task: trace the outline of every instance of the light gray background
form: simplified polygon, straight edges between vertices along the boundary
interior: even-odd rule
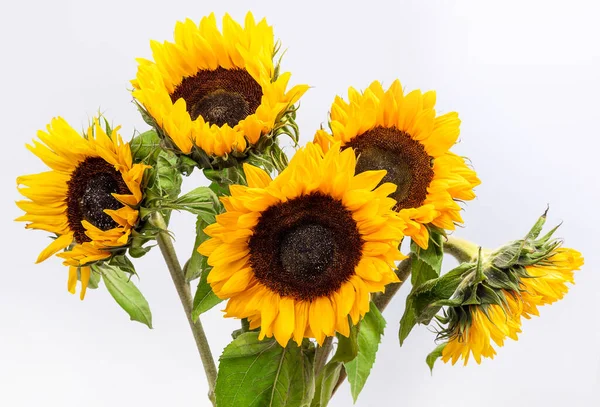
[[[142,279],[139,284],[152,307],[155,329],[131,322],[103,288],[89,293],[84,302],[66,292],[67,272],[56,258],[34,266],[33,261],[48,241],[45,232],[25,231],[22,224],[11,221],[17,217],[15,179],[18,175],[44,170],[44,165],[23,147],[54,115],[62,115],[78,129],[100,108],[129,138],[134,129],[145,130],[127,90],[136,70],[135,56],[150,57],[149,39],[171,39],[175,21],[189,16],[196,21],[213,10],[220,16],[227,11],[240,20],[249,7],[257,17],[266,16],[287,49],[283,67],[293,72],[293,82],[313,85],[303,100],[298,119],[304,141],[308,141],[321,123],[326,123],[328,109],[335,94],[345,94],[348,85],[363,88],[376,78],[388,85],[398,77],[407,89],[437,89],[439,112],[458,111],[463,121],[460,142],[454,151],[470,157],[483,182],[464,214],[466,226],[456,234],[491,247],[521,236],[549,203],[549,224],[565,222],[558,233],[586,256],[586,264],[565,300],[541,310],[542,316],[525,322],[519,342],[508,341],[495,359],[465,367],[439,364],[431,376],[423,358],[434,346],[432,333],[419,326],[400,350],[397,339],[398,321],[403,311],[407,286],[384,313],[389,322],[376,364],[357,406],[600,406],[600,337],[598,215],[600,196],[598,177],[598,122],[600,11],[597,1],[390,1],[332,2],[154,1],[3,1],[0,17],[2,172],[2,282],[0,286],[0,406],[168,406],[207,405],[205,380],[191,335],[169,276],[156,249],[136,264]],[[222,319],[218,307],[203,318],[216,356],[230,340],[229,333],[238,326],[236,321]],[[193,242],[193,217],[176,213],[172,225],[181,258],[191,254]],[[347,384],[336,394],[334,406],[352,405]],[[202,181],[196,173],[184,184],[188,190]]]

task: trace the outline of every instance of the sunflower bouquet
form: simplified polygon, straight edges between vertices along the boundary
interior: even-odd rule
[[[583,262],[582,255],[553,237],[557,227],[542,235],[546,212],[535,223],[525,236],[492,250],[453,236],[456,226],[463,224],[461,203],[475,198],[474,188],[481,183],[468,160],[450,151],[459,138],[460,124],[458,113],[436,114],[436,92],[405,91],[397,79],[387,89],[376,80],[362,91],[349,87],[347,98],[337,96],[331,105],[328,126],[317,130],[313,141],[299,147],[299,130],[295,120],[300,101],[308,85],[289,86],[290,72],[280,72],[281,48],[265,19],[257,22],[250,12],[242,25],[225,14],[220,28],[214,15],[175,24],[174,42],[151,42],[153,60],[138,59],[137,77],[131,81],[133,100],[149,129],[124,142],[119,129],[102,116],[94,117],[81,135],[62,118],[54,118],[27,148],[49,167],[49,171],[17,178],[18,190],[26,198],[16,203],[26,214],[18,218],[28,228],[49,231],[54,239],[38,256],[37,263],[56,255],[68,268],[67,289],[74,294],[79,283],[80,299],[102,283],[131,319],[153,327],[150,307],[131,277],[139,276],[132,261],[158,245],[184,308],[208,381],[210,402],[217,406],[325,406],[347,378],[355,401],[366,383],[386,324],[383,311],[408,279],[411,285],[398,334],[401,345],[417,323],[432,327],[432,352],[424,357],[431,370],[438,359],[452,363],[493,358],[507,337],[517,341],[523,319],[539,314],[538,307],[561,300]],[[225,300],[224,315],[242,322],[219,357],[218,370],[200,316]],[[168,224],[172,211],[189,211],[197,217],[195,253],[182,265],[177,258]],[[181,193],[182,179],[193,171],[201,171],[209,184]],[[442,263],[445,253],[458,260],[458,266],[442,273]],[[296,150],[289,159],[282,149],[282,136],[288,136]]]

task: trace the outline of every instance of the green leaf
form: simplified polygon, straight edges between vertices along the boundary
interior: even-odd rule
[[[185,267],[185,275],[188,282],[198,278],[204,271],[209,272],[210,268],[208,265],[206,257],[200,254],[197,249],[202,243],[209,239],[209,237],[203,230],[209,225],[215,222],[215,214],[209,214],[204,216],[198,216],[196,223],[196,237],[191,256]]]
[[[370,310],[361,321],[358,334],[358,353],[356,358],[349,362],[343,363],[348,376],[348,380],[350,384],[353,400],[356,401],[367,380],[375,360],[379,344],[386,324],[385,320],[375,305],[371,301]]]
[[[313,397],[315,388],[313,367],[314,355],[314,346],[307,340],[300,348],[291,340],[285,348],[281,347],[274,339],[259,341],[257,332],[247,332],[240,335],[225,348],[220,360],[215,392],[216,396],[216,402],[219,407],[261,407],[265,406],[278,407],[286,407],[308,406]]]
[[[401,345],[417,323],[425,324],[429,324],[431,320],[439,311],[443,305],[448,305],[447,301],[456,294],[460,283],[464,280],[464,276],[474,269],[474,265],[469,263],[464,263],[440,277],[425,282],[418,286],[413,286],[411,292],[407,297],[405,311],[400,322],[399,339]]]
[[[106,286],[109,292],[115,300],[129,315],[132,320],[140,322],[152,329],[152,317],[148,303],[139,290],[129,278],[127,274],[118,267],[110,264],[103,264],[100,266],[95,266],[102,275]]]
[[[412,289],[411,294],[422,284],[428,281],[438,278],[441,273],[441,268],[443,256],[443,235],[435,231],[431,231],[428,249],[423,249],[411,240],[411,277]],[[410,294],[406,299],[406,303],[405,310],[400,322],[399,339],[401,346],[412,330],[418,321],[417,314],[413,298]]]
[[[205,219],[199,216],[196,225],[196,231],[197,233],[193,251],[189,261],[186,266],[185,270],[186,280],[191,281],[200,277],[196,291],[194,296],[192,318],[195,320],[203,313],[211,309],[224,300],[216,296],[207,281],[207,278],[212,268],[208,264],[208,259],[197,251],[198,247],[210,237],[203,232],[204,228],[215,221],[214,214],[211,218]]]
[[[446,347],[447,343],[443,343],[439,345],[426,357],[426,362],[429,367],[432,373],[433,369],[434,365],[438,358],[442,356],[443,349]]]
[[[315,395],[310,405],[312,407],[326,407],[330,400],[334,389],[339,379],[342,367],[341,363],[332,361],[326,364],[322,372],[317,380]]]
[[[417,323],[417,319],[415,306],[413,298],[410,294],[406,299],[405,311],[400,321],[399,338],[400,346],[402,346],[404,341],[408,336],[414,327]]]
[[[338,343],[337,349],[335,354],[332,359],[332,361],[339,362],[348,362],[352,360],[357,356],[359,348],[358,339],[359,327],[351,324],[350,327],[350,335],[346,337],[338,333],[337,335]]]
[[[210,271],[209,267],[206,263],[206,269],[201,274],[200,278],[194,298],[192,317],[195,320],[203,313],[211,309],[215,306],[223,301],[223,300],[216,296],[207,280],[207,277]]]
[[[152,165],[155,163],[161,150],[160,143],[161,140],[155,130],[149,130],[134,137],[130,144],[134,162],[143,162]]]
[[[168,207],[172,209],[185,210],[202,217],[208,222],[214,222],[215,208],[219,207],[218,199],[215,193],[208,187],[199,187],[169,202],[163,203],[163,207]]]
[[[432,232],[429,239],[428,249],[423,249],[417,245],[414,241],[411,241],[411,255],[412,259],[411,282],[414,287],[419,285],[429,280],[436,278],[440,276],[443,256],[443,236],[440,234]]]

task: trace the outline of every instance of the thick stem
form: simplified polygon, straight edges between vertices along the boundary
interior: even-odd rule
[[[393,297],[399,290],[403,284],[408,278],[411,272],[411,259],[407,258],[399,263],[395,271],[400,281],[399,283],[393,283],[386,286],[386,291],[374,297],[373,302],[377,307],[379,311],[383,312]]]
[[[167,231],[167,226],[162,215],[158,212],[154,212],[151,216],[151,221],[160,231],[157,236],[157,241],[170,273],[186,315],[188,322],[193,334],[207,378],[209,389],[209,398],[214,406],[215,404],[215,397],[214,392],[217,374],[217,369],[202,325],[199,318],[195,322],[192,317],[193,302],[190,288],[185,279],[184,274],[178,259],[170,236]]]
[[[330,351],[331,353],[333,341],[333,337],[326,337],[322,345],[317,348],[315,356],[314,369],[315,373],[315,377],[318,377],[322,371],[327,361]]]
[[[374,303],[381,312],[388,306],[391,300],[411,274],[411,259],[408,258],[399,263],[399,264],[395,271],[400,281],[399,283],[390,284],[386,286],[386,291],[376,296],[373,300]],[[332,392],[332,397],[347,377],[347,372],[343,369],[342,369],[338,380]]]
[[[478,258],[479,246],[469,241],[451,236],[448,236],[447,242],[444,242],[443,248],[445,252],[451,255],[457,259],[460,263],[469,262],[474,262]]]

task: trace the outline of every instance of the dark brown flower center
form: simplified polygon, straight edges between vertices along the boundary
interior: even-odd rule
[[[327,195],[312,193],[273,206],[264,211],[249,242],[251,264],[256,277],[265,286],[281,295],[309,301],[317,297],[328,296],[339,289],[352,275],[361,258],[363,241],[350,211],[339,201]]]
[[[113,193],[122,194],[131,194],[120,173],[110,164],[100,157],[88,157],[78,165],[68,182],[67,203],[67,216],[70,228],[74,233],[75,240],[79,243],[87,242],[92,239],[85,235],[85,230],[81,222],[85,220],[102,230],[108,230],[117,226],[113,219],[103,211],[106,209],[115,210],[124,206],[112,196]]]
[[[262,88],[246,70],[240,69],[225,69],[220,67],[215,70],[201,70],[196,75],[184,78],[171,95],[171,99],[173,103],[182,97],[186,102],[187,110],[193,121],[200,116],[207,122],[219,126],[226,124],[232,127],[248,116],[254,114],[261,102],[262,96]]]
[[[396,128],[375,127],[355,138],[344,146],[354,148],[358,157],[356,170],[356,174],[369,170],[387,170],[386,174],[381,183],[390,182],[398,186],[396,192],[390,195],[397,203],[395,210],[399,210],[407,208],[415,208],[421,206],[427,197],[427,190],[433,178],[432,159],[426,152],[422,144],[415,140],[408,134]]]

